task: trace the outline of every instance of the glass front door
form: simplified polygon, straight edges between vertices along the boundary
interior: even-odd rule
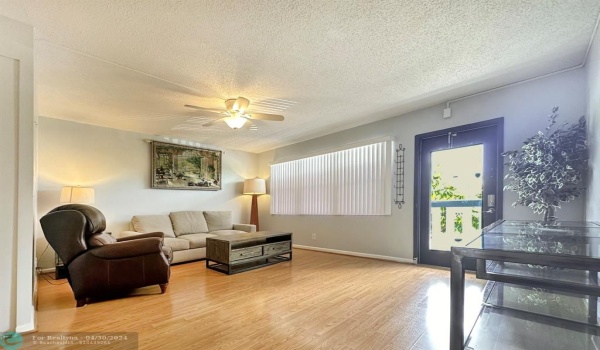
[[[502,152],[502,119],[495,119],[491,121],[468,125],[417,136],[416,165],[416,218],[415,250],[419,263],[446,266],[450,265],[450,250],[452,246],[476,246],[478,242],[470,243],[479,236],[481,229],[502,217],[502,166],[500,153]]]
[[[430,191],[429,211],[430,215],[429,232],[429,250],[449,251],[452,246],[464,246],[475,239],[480,233],[481,221],[483,186],[483,144],[445,150],[431,152]]]

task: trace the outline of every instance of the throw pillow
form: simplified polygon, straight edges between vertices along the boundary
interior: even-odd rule
[[[201,211],[182,211],[178,212],[173,212],[169,214],[173,227],[174,232],[176,236],[198,233],[208,233],[208,228],[207,223],[203,214]]]
[[[144,233],[159,232],[163,232],[165,237],[170,237],[174,238],[176,237],[174,233],[171,221],[168,215],[140,215],[138,216],[134,216],[131,221],[133,228],[136,232]]]
[[[204,211],[204,216],[206,220],[208,226],[209,232],[220,230],[230,230],[233,228],[231,216],[231,211]]]

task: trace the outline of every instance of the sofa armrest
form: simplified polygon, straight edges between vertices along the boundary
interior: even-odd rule
[[[233,228],[234,230],[238,230],[245,231],[250,233],[252,232],[256,232],[256,225],[250,224],[233,224]]]
[[[162,238],[151,237],[137,240],[116,243],[105,245],[101,247],[89,250],[91,254],[99,258],[106,259],[120,259],[133,257],[155,253],[162,253]]]
[[[128,235],[124,235],[122,234],[120,238],[117,238],[117,242],[121,242],[139,239],[146,238],[154,237],[161,238],[161,241],[164,237],[164,233],[162,232],[142,233],[135,232],[135,234]],[[124,231],[127,232],[132,232],[130,231]]]

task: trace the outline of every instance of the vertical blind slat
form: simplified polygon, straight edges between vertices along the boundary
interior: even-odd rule
[[[390,183],[390,173],[385,170],[391,168],[387,155],[388,142],[381,142],[373,144],[312,157],[271,165],[271,214],[288,215],[385,215],[386,205],[386,183]]]

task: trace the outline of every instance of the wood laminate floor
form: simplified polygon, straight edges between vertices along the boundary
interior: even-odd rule
[[[161,296],[158,286],[143,288],[135,296],[91,303],[82,308],[77,308],[68,284],[55,285],[40,277],[39,284],[37,323],[39,332],[134,332],[138,334],[139,349],[417,349],[448,349],[449,309],[449,270],[295,249],[292,261],[230,276],[206,269],[204,261],[173,265],[170,284],[166,293]],[[467,319],[476,316],[483,283],[468,276],[466,299],[473,301],[474,309],[467,312]],[[33,349],[43,349],[47,347],[36,345]]]

